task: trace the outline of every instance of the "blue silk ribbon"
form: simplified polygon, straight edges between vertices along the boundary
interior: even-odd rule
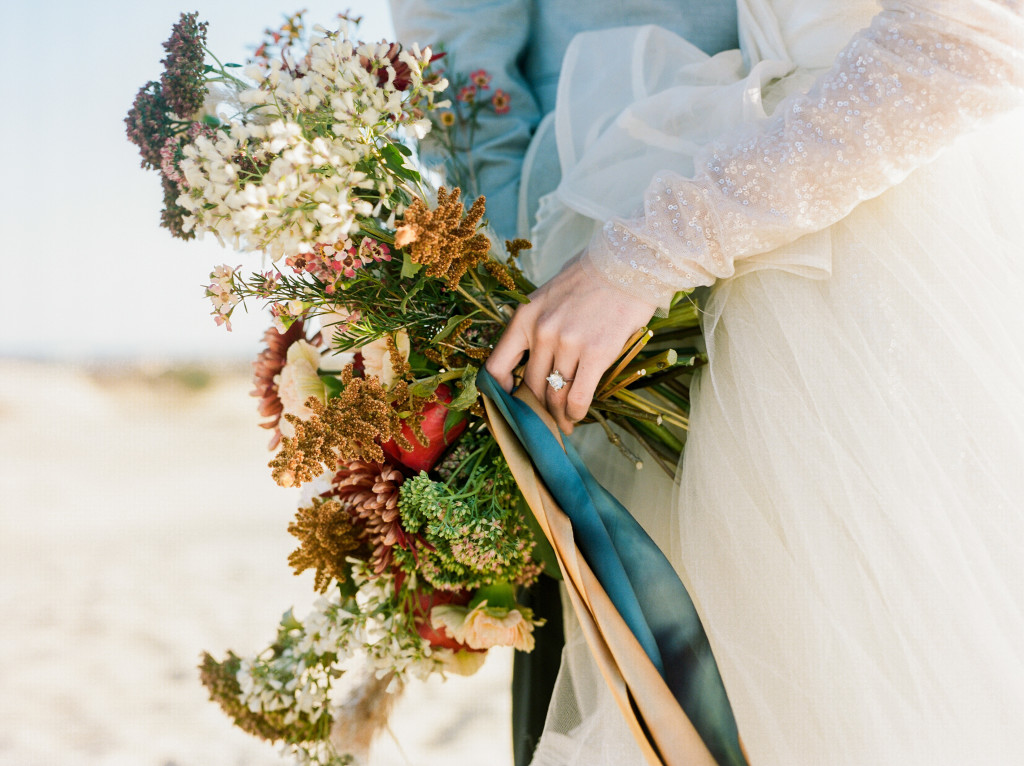
[[[719,764],[734,766],[746,764],[739,747],[736,724],[709,642],[687,591],[665,555],[623,505],[595,479],[567,439],[561,445],[541,418],[524,402],[506,393],[486,370],[480,370],[476,386],[494,402],[525,449],[552,496],[570,519],[577,547],[624,620]]]

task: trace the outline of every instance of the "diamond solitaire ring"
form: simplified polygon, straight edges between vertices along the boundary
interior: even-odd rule
[[[572,382],[572,379],[564,378],[557,369],[551,371],[551,374],[546,379],[549,385],[556,391],[560,391],[567,383]]]

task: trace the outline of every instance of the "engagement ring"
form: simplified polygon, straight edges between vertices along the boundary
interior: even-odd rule
[[[567,383],[572,382],[572,379],[564,378],[557,369],[551,371],[551,374],[546,379],[549,385],[556,391],[560,391]]]

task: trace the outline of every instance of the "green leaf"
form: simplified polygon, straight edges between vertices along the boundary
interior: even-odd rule
[[[399,143],[394,144],[394,145],[400,153],[407,157],[412,156],[412,150],[406,145]]]
[[[403,299],[400,304],[400,310],[403,314],[407,309],[408,304],[411,298],[415,296],[423,287],[423,279],[421,278],[410,288]]]
[[[404,163],[403,157],[393,143],[386,143],[381,149],[381,156],[386,166],[393,169],[401,168]]]
[[[401,273],[401,278],[412,278],[419,272],[422,267],[422,264],[417,264],[413,262],[408,254],[403,254],[403,263]]]
[[[280,622],[281,627],[286,630],[291,630],[302,629],[302,623],[295,618],[293,608],[291,608],[282,615]]]
[[[521,304],[526,304],[530,303],[530,299],[525,295],[517,291],[505,290],[500,290],[496,293],[510,298]]]
[[[382,147],[380,151],[384,166],[392,173],[401,178],[412,180],[419,180],[420,174],[414,169],[405,164],[405,156],[408,156],[401,150],[406,148],[399,144],[389,143]]]
[[[371,220],[363,219],[360,223],[360,229],[362,233],[383,242],[390,244],[394,244],[394,235],[379,227]]]
[[[333,399],[340,395],[344,388],[340,379],[334,374],[328,375],[321,375],[321,380],[325,386],[327,399]]]
[[[438,374],[414,383],[409,390],[412,395],[420,397],[429,397],[435,390],[442,381],[442,375]]]
[[[464,413],[456,410],[449,410],[446,416],[443,426],[443,433],[446,442],[447,440],[447,436],[450,431],[462,421],[465,419]]]
[[[343,603],[350,598],[354,598],[358,590],[356,584],[351,577],[346,577],[345,581],[336,583]]]
[[[472,365],[467,365],[463,372],[460,384],[462,388],[459,394],[450,402],[446,406],[451,410],[465,410],[472,406],[476,401],[479,395],[475,382],[475,380],[478,369]]]
[[[467,607],[471,609],[486,600],[488,607],[506,609],[510,610],[516,608],[515,590],[511,584],[506,582],[499,582],[479,588]]]
[[[481,265],[476,268],[476,273],[481,285],[486,292],[494,292],[501,289],[501,284]]]
[[[480,311],[475,311],[467,315],[456,315],[449,319],[449,320],[443,329],[438,332],[431,340],[432,344],[438,342],[449,336],[460,323],[466,319],[476,315]]]

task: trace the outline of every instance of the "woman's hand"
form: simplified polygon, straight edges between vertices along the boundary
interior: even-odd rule
[[[585,417],[601,377],[619,356],[631,335],[648,322],[657,307],[634,299],[610,286],[604,285],[584,272],[578,258],[574,258],[552,279],[530,295],[530,303],[520,306],[486,364],[486,368],[508,392],[513,387],[513,369],[519,364],[524,352],[529,351],[524,379],[527,386],[548,409],[564,433],[571,433],[575,422]],[[558,392],[550,385],[546,379],[556,369],[568,383]]]

